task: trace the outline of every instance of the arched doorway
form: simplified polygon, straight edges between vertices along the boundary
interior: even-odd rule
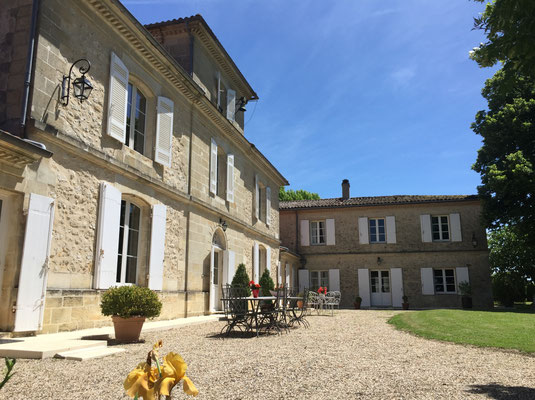
[[[220,300],[221,296],[223,280],[223,263],[224,253],[227,247],[225,235],[221,229],[217,229],[214,233],[212,240],[210,263],[210,311],[219,311],[222,309]]]

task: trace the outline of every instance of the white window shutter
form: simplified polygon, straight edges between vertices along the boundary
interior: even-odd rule
[[[217,144],[213,138],[211,140],[210,163],[210,193],[215,194],[216,194],[217,190],[217,159],[218,153]]]
[[[157,114],[156,137],[155,157],[155,161],[165,166],[169,167],[171,166],[172,154],[173,127],[174,111],[174,102],[167,98],[160,96],[159,95],[157,103]]]
[[[434,288],[434,284],[433,269],[431,268],[421,268],[422,293],[424,295],[434,295],[435,293]]]
[[[386,219],[386,233],[387,243],[391,244],[395,244],[396,242],[396,228],[395,217],[393,216],[387,216]]]
[[[361,306],[364,307],[370,307],[370,288],[369,269],[358,269],[358,279],[359,295],[362,299]]]
[[[286,279],[285,283],[289,288],[290,286],[290,278],[290,265],[291,264],[287,263],[285,265],[285,273]]]
[[[457,287],[462,282],[470,283],[468,267],[459,267],[457,268],[456,269],[456,279]]]
[[[277,276],[277,284],[280,285],[283,283],[283,270],[282,272],[283,265],[279,260],[277,263],[277,271],[278,269]]]
[[[366,217],[359,217],[358,221],[359,229],[359,243],[362,244],[369,244],[369,237],[368,222],[368,218]]]
[[[121,201],[121,192],[110,184],[102,181],[100,189],[100,196],[97,237],[95,261],[95,267],[94,284],[96,289],[106,289],[112,286],[116,283],[116,279],[120,223]]]
[[[328,271],[329,279],[328,290],[331,291],[340,291],[340,278],[339,269],[331,269]]]
[[[255,195],[254,202],[255,216],[258,221],[259,218],[259,212],[260,192],[258,175],[255,174]]]
[[[109,92],[108,95],[107,134],[120,142],[125,143],[126,137],[126,127],[128,96],[128,85],[129,73],[126,67],[116,54],[112,52],[111,55]]]
[[[166,206],[162,204],[157,204],[152,207],[151,239],[150,246],[149,273],[149,289],[161,291],[163,286],[164,259],[166,224]]]
[[[300,242],[301,246],[309,246],[310,244],[310,235],[309,220],[301,220],[300,223]]]
[[[272,275],[271,264],[271,247],[267,247],[266,250],[266,268]]]
[[[299,290],[302,294],[303,293],[305,288],[309,288],[309,270],[305,269],[299,269],[298,272]]]
[[[29,199],[29,205],[25,231],[19,280],[14,327],[14,332],[37,331],[41,329],[43,320],[47,281],[48,265],[54,215],[54,199],[31,193]]]
[[[234,90],[228,89],[227,92],[227,119],[231,121],[235,121],[236,105],[235,106],[236,99],[236,93]]]
[[[266,215],[266,225],[268,225],[268,227],[271,223],[271,191],[270,187],[266,187],[266,191],[265,189],[266,195],[266,211],[265,209]]]
[[[226,200],[229,202],[233,203],[234,201],[234,155],[232,154],[228,154],[227,157],[227,181]]]
[[[335,220],[333,219],[326,219],[326,245],[335,245]]]
[[[391,285],[392,301],[393,307],[402,307],[403,288],[402,269],[400,268],[391,268],[391,277],[392,281]]]
[[[422,242],[432,242],[431,220],[431,216],[428,214],[424,215],[420,215],[421,229]]]
[[[253,279],[257,284],[259,280],[259,246],[257,242],[254,243],[253,260]]]
[[[451,241],[454,242],[461,242],[462,240],[461,226],[460,215],[459,213],[454,213],[449,215],[450,222],[451,236]]]
[[[236,265],[235,256],[235,252],[228,249],[227,254],[227,266],[228,264],[227,271],[227,282],[225,282],[229,284],[232,283],[232,279],[234,278],[235,272],[235,263]]]

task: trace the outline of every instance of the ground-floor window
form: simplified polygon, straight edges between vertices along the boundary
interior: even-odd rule
[[[455,269],[433,269],[434,277],[434,281],[435,293],[456,293],[455,274]]]
[[[373,293],[390,293],[390,278],[388,270],[384,270],[380,271],[373,270],[370,271],[371,291]]]
[[[138,258],[138,254],[141,214],[141,209],[134,204],[128,201],[122,200],[121,203],[120,226],[118,252],[118,258],[116,280],[117,283],[127,283],[136,284]]]
[[[320,287],[328,287],[329,283],[329,280],[328,271],[311,271],[310,274],[310,281],[311,287],[314,291]]]

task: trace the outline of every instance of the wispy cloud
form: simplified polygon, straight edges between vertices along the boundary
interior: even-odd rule
[[[407,87],[416,75],[416,67],[411,66],[407,67],[400,68],[394,71],[389,76],[396,86],[401,87]]]

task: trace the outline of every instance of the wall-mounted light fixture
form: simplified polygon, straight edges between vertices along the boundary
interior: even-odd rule
[[[245,106],[247,102],[245,97],[240,97],[238,100],[238,101],[235,113],[239,112],[237,111],[245,112],[246,110]]]
[[[219,221],[219,223],[224,232],[226,232],[228,226],[225,220],[224,220],[220,218]]]
[[[74,62],[71,66],[68,75],[63,77],[62,88],[62,93],[61,100],[63,105],[66,106],[68,105],[70,93],[70,87],[72,70],[76,64],[80,63],[82,64],[78,67],[79,71],[82,75],[73,81],[74,95],[81,103],[86,100],[87,100],[93,88],[92,84],[86,79],[85,75],[89,70],[91,66],[90,62],[86,59],[82,58]]]
[[[473,232],[471,241],[473,248],[477,247],[478,243],[477,238],[476,240],[475,232],[474,234]]]
[[[379,266],[382,262],[384,260],[380,257],[377,257],[377,263]]]

